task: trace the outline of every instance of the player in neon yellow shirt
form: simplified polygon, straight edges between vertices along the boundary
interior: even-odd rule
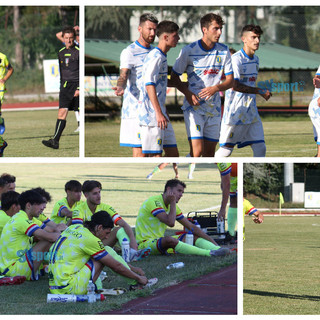
[[[1,136],[4,133],[5,129],[4,119],[2,118],[2,114],[1,110],[4,97],[4,94],[6,90],[6,86],[5,85],[6,81],[10,78],[13,73],[14,70],[7,57],[7,56],[0,52],[0,132]],[[0,158],[1,156],[2,158],[4,149],[7,147],[7,142],[3,140],[3,139],[0,135]]]
[[[80,204],[81,198],[81,190],[82,186],[80,182],[76,180],[69,180],[65,185],[66,197],[55,203],[53,210],[51,214],[51,220],[58,224],[63,223],[68,225],[71,223],[73,210]]]
[[[226,248],[220,248],[211,237],[204,233],[201,229],[194,226],[189,220],[185,218],[177,204],[183,195],[186,185],[181,181],[177,179],[167,181],[163,194],[150,197],[141,206],[136,222],[136,235],[139,246],[139,250],[150,246],[151,250],[151,254],[166,254],[168,249],[174,249],[175,252],[194,255],[211,256],[225,255],[230,253],[230,250]],[[186,228],[193,231],[194,239],[194,246],[185,243],[185,233],[179,236],[164,236],[165,230],[169,227],[174,227],[176,221]]]
[[[127,222],[120,216],[114,208],[107,204],[101,203],[101,192],[102,186],[99,181],[92,180],[88,180],[83,183],[82,190],[86,198],[85,202],[81,203],[74,209],[73,214],[72,224],[82,224],[86,221],[89,221],[94,213],[102,210],[108,212],[117,228],[114,228],[108,238],[103,241],[106,246],[113,247],[119,240],[120,246],[125,237],[130,243],[130,261],[135,261],[148,256],[150,252],[147,248],[143,250],[138,250],[138,245],[133,232],[131,228]]]
[[[43,230],[35,223],[34,218],[38,217],[44,205],[42,196],[33,190],[29,190],[22,193],[19,197],[19,203],[22,209],[13,216],[9,222],[5,225],[0,238],[0,274],[7,276],[25,276],[27,280],[39,280],[38,270],[44,258],[45,254],[49,249],[52,244],[59,237],[60,233],[50,233]],[[32,236],[36,236],[39,241],[33,245],[32,240]]]
[[[264,219],[264,218],[263,214],[256,209],[247,199],[243,199],[243,218],[244,218],[246,214],[250,216],[253,216],[253,221],[258,224],[259,224],[263,223]],[[245,225],[243,221],[243,240],[245,240]]]
[[[20,210],[20,206],[18,201],[19,193],[18,193],[14,191],[8,191],[2,195],[1,207],[0,214],[0,236],[5,225],[11,218],[14,215]]]
[[[217,163],[217,166],[220,172],[221,178],[221,183],[222,197],[221,206],[218,215],[218,219],[223,220],[225,219],[226,212],[226,208],[228,200],[230,196],[230,202],[228,210],[227,220],[228,224],[228,230],[226,238],[227,241],[230,241],[230,243],[235,243],[236,233],[235,228],[236,230],[237,218],[237,163]]]
[[[49,267],[49,284],[51,293],[66,294],[87,294],[87,286],[90,279],[96,282],[104,266],[108,267],[126,279],[128,283],[134,286],[138,284],[142,285],[146,285],[148,281],[142,269],[130,266],[126,262],[109,247],[107,252],[102,241],[108,238],[114,225],[112,219],[108,213],[104,211],[99,211],[91,216],[91,220],[84,222],[84,225],[80,224],[76,224],[72,225],[66,229],[52,247],[51,251]]]

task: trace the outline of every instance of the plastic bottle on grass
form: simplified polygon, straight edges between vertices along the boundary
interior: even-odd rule
[[[96,302],[95,290],[95,286],[93,282],[91,281],[93,280],[89,280],[89,282],[87,288],[88,301],[89,303],[93,303]]]
[[[186,243],[193,246],[194,237],[193,234],[193,228],[191,231],[190,229],[186,235],[186,239],[185,243]]]
[[[77,302],[89,302],[89,296],[87,295],[81,295],[63,294],[47,294],[47,303],[58,303]],[[105,296],[102,294],[95,294],[96,300],[104,301],[105,300]]]
[[[182,262],[176,262],[178,263],[173,263],[168,265],[166,268],[167,269],[175,269],[184,267],[184,263]]]
[[[225,221],[223,220],[218,220],[217,223],[217,232],[219,235],[219,239],[224,239],[225,237]]]
[[[121,249],[122,247],[122,257],[125,261],[126,262],[130,262],[130,244],[129,242],[125,237],[122,242]]]

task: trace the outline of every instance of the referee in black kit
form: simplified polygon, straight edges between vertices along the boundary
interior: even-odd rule
[[[71,27],[65,27],[62,31],[62,35],[65,47],[60,50],[58,54],[60,74],[59,108],[54,137],[48,140],[43,140],[42,143],[46,146],[55,149],[59,149],[59,141],[66,124],[66,120],[69,110],[74,110],[79,108],[79,48],[74,44],[75,34],[75,30]]]

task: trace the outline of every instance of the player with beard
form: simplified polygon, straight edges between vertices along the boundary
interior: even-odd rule
[[[152,13],[145,13],[141,15],[138,30],[140,34],[139,39],[134,42],[122,51],[120,58],[120,75],[116,87],[112,87],[117,96],[123,96],[123,102],[121,114],[120,139],[120,146],[127,147],[131,147],[133,151],[133,157],[139,157],[143,156],[141,146],[139,121],[137,117],[138,113],[138,101],[140,93],[138,84],[137,83],[141,77],[143,61],[146,56],[153,48],[151,45],[154,41],[156,33],[156,29],[158,22],[157,18]]]

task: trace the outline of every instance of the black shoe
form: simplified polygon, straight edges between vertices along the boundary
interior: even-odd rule
[[[236,232],[234,236],[231,236],[229,232],[227,232],[226,235],[225,241],[228,242],[230,242],[230,244],[235,244],[237,240],[237,234]]]
[[[49,147],[55,149],[59,149],[59,142],[53,139],[48,139],[50,140],[42,140],[42,143],[47,147]]]

